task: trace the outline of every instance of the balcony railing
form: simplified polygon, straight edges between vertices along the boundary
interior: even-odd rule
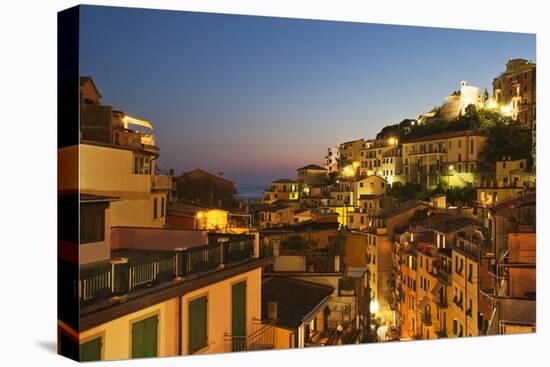
[[[226,344],[226,352],[233,352],[250,351],[274,349],[274,321],[270,320],[265,320],[253,319],[253,329],[251,334],[247,336],[236,336],[225,333],[224,337]]]
[[[124,296],[137,289],[150,287],[179,278],[192,277],[196,274],[214,271],[220,267],[231,266],[250,259],[254,257],[254,248],[252,240],[244,240],[209,244],[175,251],[157,252],[151,255],[143,255],[115,261],[90,268],[81,269],[78,285],[78,297],[81,305],[86,306],[109,298],[113,296]]]

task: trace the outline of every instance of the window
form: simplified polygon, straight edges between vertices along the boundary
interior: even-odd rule
[[[153,316],[132,324],[131,358],[144,358],[157,356],[157,349],[158,316]]]
[[[207,326],[207,297],[204,296],[189,302],[188,313],[188,346],[189,354],[192,354],[206,347],[208,343]]]
[[[80,362],[91,361],[96,361],[101,360],[102,352],[102,337],[99,337],[84,343],[80,345]]]
[[[473,283],[473,266],[470,262],[470,264],[468,264],[468,281],[469,283]]]
[[[165,199],[163,196],[161,199],[161,212],[160,216],[163,217],[165,216]]]
[[[153,219],[156,219],[158,216],[158,199],[156,198],[154,198],[153,207]]]
[[[461,162],[462,161],[462,157],[460,153],[458,155],[458,162]]]
[[[470,140],[470,154],[473,154],[474,152],[474,140],[472,140],[474,139]]]
[[[458,334],[458,321],[457,319],[453,319],[453,334],[456,335]]]
[[[88,204],[86,205],[81,205],[80,210],[80,243],[82,244],[103,241],[105,234],[105,204]]]

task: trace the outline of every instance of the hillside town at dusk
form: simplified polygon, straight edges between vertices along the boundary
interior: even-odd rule
[[[349,141],[334,141],[316,160],[304,164],[297,156],[295,176],[272,178],[258,195],[245,196],[226,175],[205,166],[197,154],[193,169],[181,171],[158,165],[164,146],[157,140],[154,116],[151,121],[130,110],[124,112],[102,101],[102,87],[92,75],[80,77],[80,143],[58,149],[60,172],[74,172],[59,177],[59,207],[80,207],[80,232],[59,231],[59,286],[75,290],[70,294],[60,294],[58,327],[59,349],[78,344],[80,360],[103,360],[372,343],[536,332],[536,64],[528,59],[516,58],[502,61],[502,73],[485,77],[493,86],[487,90],[459,80],[423,113],[383,127],[375,136],[363,136],[360,125]],[[76,267],[80,267],[77,285],[64,275]],[[313,133],[303,139],[316,139]]]

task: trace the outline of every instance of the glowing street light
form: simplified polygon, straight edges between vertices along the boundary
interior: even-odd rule
[[[369,307],[371,314],[376,314],[378,312],[379,308],[379,304],[377,300],[372,300]]]

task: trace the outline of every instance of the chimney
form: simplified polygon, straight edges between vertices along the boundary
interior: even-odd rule
[[[269,302],[268,305],[268,319],[273,321],[277,320],[277,303],[276,301],[274,302]]]

